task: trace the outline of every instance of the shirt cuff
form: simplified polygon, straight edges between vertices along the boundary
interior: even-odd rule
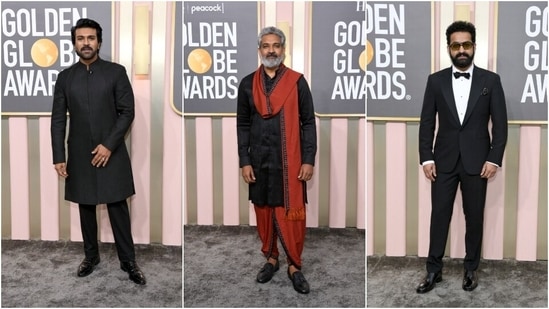
[[[422,164],[422,166],[424,166],[428,164],[434,164],[434,160],[426,160],[428,161],[424,161]]]

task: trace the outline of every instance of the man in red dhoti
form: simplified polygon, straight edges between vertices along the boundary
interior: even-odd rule
[[[312,176],[317,146],[315,117],[312,96],[308,85],[303,75],[288,68],[283,63],[285,56],[285,35],[281,30],[274,27],[266,27],[260,33],[258,39],[258,50],[262,65],[254,72],[243,78],[239,86],[237,113],[237,126],[239,161],[244,181],[249,184],[249,198],[254,205],[257,221],[257,228],[262,244],[262,252],[268,260],[257,275],[257,281],[261,283],[268,282],[279,268],[279,256],[278,239],[287,256],[288,274],[295,290],[301,293],[308,293],[310,288],[301,270],[302,265],[301,256],[303,250],[306,225],[305,221],[306,183]]]

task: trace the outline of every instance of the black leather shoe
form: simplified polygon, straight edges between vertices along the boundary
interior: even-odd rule
[[[78,272],[77,273],[78,277],[83,277],[87,276],[93,272],[94,268],[98,263],[99,265],[100,259],[98,255],[97,257],[91,258],[84,258],[82,262],[80,264],[78,268]]]
[[[442,274],[440,270],[439,272],[435,273],[428,273],[426,276],[416,289],[417,293],[425,293],[433,289],[436,283],[441,282],[442,280]]]
[[[257,275],[256,280],[260,283],[265,283],[271,280],[275,272],[279,270],[279,264],[278,260],[277,260],[275,265],[272,264],[268,262],[263,266]]]
[[[146,280],[144,275],[143,273],[138,266],[135,261],[130,261],[128,262],[120,262],[121,269],[124,271],[129,273],[129,279],[130,279],[137,284],[144,285],[146,284]]]
[[[478,272],[474,271],[465,270],[464,273],[463,282],[462,286],[465,291],[473,291],[478,285],[478,278],[477,273]]]
[[[309,285],[304,276],[302,272],[298,270],[291,274],[290,273],[289,268],[288,271],[288,276],[291,281],[292,281],[294,289],[298,292],[304,294],[305,294],[309,293],[310,289]]]

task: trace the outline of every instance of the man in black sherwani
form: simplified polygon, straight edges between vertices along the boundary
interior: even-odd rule
[[[74,49],[80,58],[79,61],[59,74],[56,83],[52,111],[51,128],[53,159],[57,173],[65,179],[65,199],[79,204],[80,220],[84,244],[85,257],[79,266],[77,274],[81,278],[92,273],[95,267],[100,261],[98,246],[96,208],[97,204],[106,204],[113,232],[121,269],[129,273],[129,278],[137,284],[146,284],[145,277],[135,261],[135,253],[128,207],[126,199],[135,193],[130,158],[124,142],[125,136],[134,118],[134,96],[125,68],[121,65],[103,60],[98,55],[102,40],[102,29],[96,21],[84,18],[79,20],[71,30],[71,37]],[[70,118],[67,142],[68,154],[65,158],[65,144],[67,111]]]

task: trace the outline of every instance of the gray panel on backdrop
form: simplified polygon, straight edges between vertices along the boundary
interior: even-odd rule
[[[365,112],[366,92],[366,65],[365,60],[366,56],[366,23],[365,19],[366,1],[356,1],[350,2],[338,1],[336,2],[312,2],[312,9],[311,83],[311,87],[316,113],[322,115],[354,114],[364,116]]]
[[[366,12],[367,37],[368,41],[366,96],[368,117],[419,117],[426,83],[431,67],[431,2],[368,2]]]
[[[509,120],[522,121],[547,121],[548,61],[547,35],[548,31],[548,9],[547,2],[524,2],[498,2],[498,9],[497,71],[501,78],[505,94]]]
[[[238,86],[242,78],[256,70],[258,65],[257,40],[258,31],[257,2],[204,2],[184,2],[183,15],[183,88],[184,114],[197,114],[236,113]]]

